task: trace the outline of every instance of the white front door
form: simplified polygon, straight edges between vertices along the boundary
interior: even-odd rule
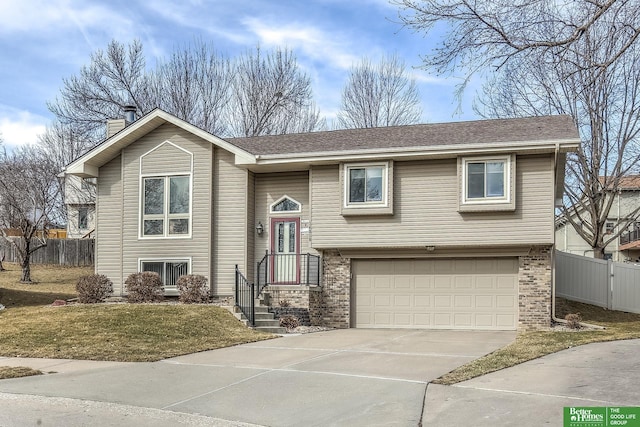
[[[300,222],[299,218],[272,218],[271,222],[272,236],[271,242],[272,250],[272,264],[271,262],[272,280],[275,283],[299,283],[299,231]]]

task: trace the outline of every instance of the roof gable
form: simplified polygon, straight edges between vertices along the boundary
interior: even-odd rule
[[[86,177],[97,177],[99,168],[117,156],[122,149],[164,124],[169,123],[181,128],[215,145],[232,153],[241,158],[243,163],[251,163],[255,161],[255,156],[238,147],[164,111],[159,109],[155,109],[104,141],[71,163],[66,168],[65,173]]]

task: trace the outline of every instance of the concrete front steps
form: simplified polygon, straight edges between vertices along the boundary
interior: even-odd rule
[[[255,311],[255,327],[252,328],[256,330],[278,334],[286,334],[286,329],[279,326],[279,320],[274,318],[274,314],[269,312],[268,307],[260,305],[260,301],[256,300]],[[234,316],[249,327],[248,320],[237,306],[226,307]]]

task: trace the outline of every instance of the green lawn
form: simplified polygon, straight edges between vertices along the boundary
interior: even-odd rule
[[[8,308],[0,312],[0,356],[123,361],[154,361],[174,356],[272,338],[274,335],[257,332],[247,328],[225,309],[212,305],[154,304],[98,304],[90,305],[78,304],[56,307],[50,305],[56,299],[75,298],[75,282],[79,276],[92,273],[92,269],[82,268],[67,268],[33,265],[33,276],[37,284],[18,284],[19,270],[18,265],[6,264],[7,271],[0,273],[0,302]]]

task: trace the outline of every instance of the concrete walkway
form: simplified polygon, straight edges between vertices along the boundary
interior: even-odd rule
[[[293,336],[189,355],[152,363],[98,365],[87,364],[74,369],[74,362],[52,362],[51,369],[59,374],[0,381],[0,426],[16,426],[41,424],[46,426],[169,425],[241,425],[245,423],[273,426],[327,426],[418,425],[422,416],[425,393],[428,382],[457,367],[507,344],[515,338],[514,332],[378,330],[349,329]],[[7,359],[0,359],[0,365],[7,365]],[[50,368],[30,364],[45,370]]]
[[[457,425],[538,427],[543,425],[555,426],[562,425],[563,408],[569,406],[640,406],[640,340],[628,340],[584,345],[553,354],[452,386],[429,385],[426,396],[423,419],[424,426]]]

